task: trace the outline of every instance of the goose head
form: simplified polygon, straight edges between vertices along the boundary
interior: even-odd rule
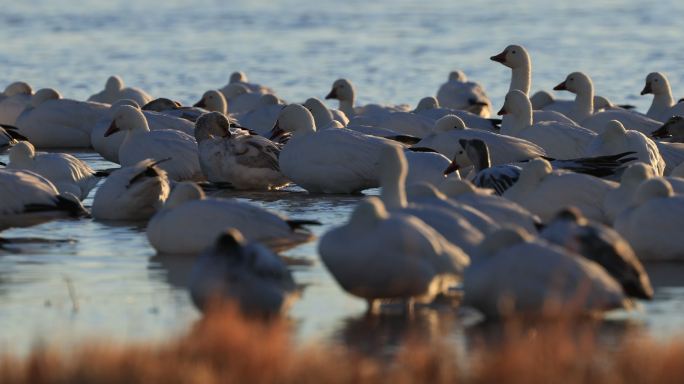
[[[220,137],[227,137],[231,136],[230,129],[230,121],[225,115],[219,112],[210,112],[202,115],[197,119],[195,126],[195,137],[198,142],[215,136]]]
[[[170,193],[169,197],[165,203],[164,208],[173,208],[181,204],[189,201],[200,200],[204,199],[205,195],[203,191],[196,183],[192,182],[181,182],[176,184]]]
[[[349,80],[345,79],[339,79],[334,82],[330,91],[326,96],[325,99],[336,99],[342,101],[354,101],[355,94],[355,90],[353,84]]]
[[[645,181],[639,186],[634,195],[632,202],[634,206],[638,206],[656,198],[666,198],[674,195],[674,192],[670,183],[664,177],[655,177]]]
[[[484,256],[493,256],[503,250],[519,244],[532,241],[532,236],[521,229],[517,228],[502,228],[488,235],[484,241],[479,245],[479,253]]]
[[[317,127],[322,127],[330,123],[333,119],[333,115],[331,111],[326,107],[320,99],[316,98],[308,98],[303,105],[303,106],[310,111],[314,118]]]
[[[527,181],[525,182],[537,182],[552,173],[553,169],[551,165],[547,160],[540,158],[530,160],[527,164],[522,167],[519,182]]]
[[[109,128],[103,136],[107,137],[119,131],[132,131],[149,132],[149,127],[146,118],[140,109],[129,105],[122,105],[117,107],[113,114],[113,118]]]
[[[117,76],[118,75],[113,75],[108,78],[105,85],[105,91],[110,92],[117,92],[121,91],[124,87],[124,83],[121,77]]]
[[[509,45],[500,53],[494,56],[490,57],[491,60],[498,62],[512,69],[519,68],[526,66],[529,66],[530,62],[529,56],[525,48],[519,45]]]
[[[460,139],[458,144],[453,158],[451,162],[447,168],[443,172],[444,175],[447,176],[459,170],[473,165],[471,158],[466,150],[468,140]]]
[[[373,196],[360,201],[352,213],[348,224],[353,228],[366,228],[375,226],[379,222],[388,218],[389,215],[381,199],[377,197]]]
[[[263,106],[273,105],[277,105],[280,104],[280,100],[275,95],[268,93],[270,94],[265,94],[261,96],[259,100],[259,104]]]
[[[275,125],[271,131],[270,139],[274,140],[286,134],[291,134],[293,138],[310,133],[314,133],[316,131],[314,119],[310,111],[303,106],[298,104],[290,104],[281,110],[276,121]]]
[[[521,115],[525,113],[531,113],[532,109],[532,105],[529,99],[526,94],[521,91],[516,89],[508,92],[505,98],[504,104],[497,114],[500,115],[504,115],[508,114],[515,115]]]
[[[655,177],[655,175],[652,167],[642,162],[638,162],[630,165],[625,169],[621,177],[620,182],[621,186],[636,187],[644,181]]]
[[[249,89],[245,85],[238,83],[232,83],[225,87],[221,91],[224,96],[225,100],[230,100],[241,95],[249,93]]]
[[[468,80],[466,74],[461,70],[454,70],[450,72],[448,77],[448,81],[467,82]]]
[[[588,75],[587,75],[582,72],[573,72],[568,75],[565,80],[554,87],[553,89],[557,91],[561,90],[565,90],[570,92],[576,94],[587,91],[593,89],[593,85],[591,80]]]
[[[430,96],[429,97],[425,97],[420,100],[415,109],[414,112],[436,109],[440,107],[438,100],[434,97]]]
[[[21,141],[8,150],[10,164],[17,166],[20,166],[27,163],[32,160],[35,156],[35,149],[33,145],[27,141]]]
[[[670,94],[671,92],[670,86],[669,82],[667,78],[663,73],[657,72],[653,72],[648,74],[645,81],[645,85],[643,89],[640,94],[642,95],[651,94],[657,95],[662,94]]]
[[[241,71],[238,71],[234,72],[230,75],[229,84],[238,83],[245,83],[249,80],[248,79],[245,73]]]
[[[50,88],[44,88],[39,90],[32,96],[31,101],[31,106],[34,108],[38,106],[44,102],[50,100],[57,100],[62,98],[60,93],[54,89]]]
[[[166,98],[158,98],[151,101],[141,107],[142,110],[146,110],[159,112],[178,109],[183,106],[179,102]]]
[[[455,115],[446,115],[436,121],[433,130],[434,133],[448,132],[452,130],[462,130],[466,129],[465,124],[462,119]]]
[[[628,133],[624,126],[620,121],[616,120],[610,120],[606,125],[604,131],[599,134],[600,137],[604,138],[604,140],[613,140],[618,138],[623,137]]]
[[[227,107],[228,109],[226,98],[220,91],[214,90],[210,90],[205,92],[202,97],[198,102],[193,105],[195,107],[203,108],[209,111],[214,112],[227,113]]]
[[[8,85],[3,92],[4,95],[9,97],[20,94],[30,95],[34,92],[31,87],[28,83],[19,81],[18,82],[14,82]]]

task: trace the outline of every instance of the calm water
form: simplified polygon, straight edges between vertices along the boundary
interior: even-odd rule
[[[172,97],[185,102],[193,102],[207,89],[223,86],[232,70],[244,70],[252,80],[272,86],[282,98],[294,101],[327,94],[332,80],[344,76],[356,83],[360,102],[414,103],[422,97],[433,94],[451,69],[459,68],[485,85],[496,107],[501,105],[511,71],[487,59],[512,42],[526,45],[533,58],[533,89],[549,89],[573,70],[582,70],[592,75],[598,92],[617,102],[630,102],[644,111],[651,99],[638,96],[648,71],[666,71],[677,96],[684,96],[684,48],[681,19],[684,3],[672,0],[651,4],[639,1],[596,1],[589,9],[578,2],[527,1],[523,4],[491,1],[470,2],[467,6],[451,1],[416,2],[408,1],[232,1],[195,1],[191,7],[178,1],[116,0],[84,6],[78,1],[1,1],[0,10],[0,87],[14,80],[26,80],[36,88],[55,87],[67,97],[82,99],[101,89],[107,76],[119,73],[131,85],[143,87],[154,95]],[[146,241],[143,227],[113,226],[86,220],[77,222],[53,222],[32,228],[2,232],[5,237],[38,238],[52,241],[33,241],[15,247],[15,252],[0,254],[0,349],[24,351],[39,339],[68,343],[93,334],[119,340],[158,340],[185,329],[198,317],[183,286],[192,259],[158,257]],[[391,317],[368,321],[363,318],[364,303],[347,296],[335,285],[318,260],[315,243],[291,250],[287,255],[305,262],[293,267],[295,278],[307,288],[290,315],[302,340],[334,339],[378,350],[397,341],[410,329],[428,337],[447,337],[462,345],[477,319],[465,310],[420,313],[412,323]],[[657,299],[636,312],[609,323],[609,330],[639,329],[663,338],[680,333],[684,324],[684,268],[677,265],[649,266],[656,287]],[[357,197],[314,198],[295,190],[290,192],[239,196],[296,217],[316,217],[326,225],[314,230],[318,234],[346,218]],[[112,166],[91,153],[77,153],[98,169]]]

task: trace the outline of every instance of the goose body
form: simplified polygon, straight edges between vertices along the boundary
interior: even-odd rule
[[[31,102],[33,91],[29,84],[22,82],[15,82],[8,85],[3,92],[0,93],[0,124],[15,125],[17,117],[23,112],[25,108],[29,106]]]
[[[364,115],[373,116],[387,114],[393,112],[407,112],[411,109],[408,105],[392,106],[388,106],[373,104],[366,105],[364,106],[354,107],[354,103],[356,98],[356,93],[355,88],[349,80],[345,79],[338,79],[333,84],[330,92],[326,95],[325,99],[335,99],[339,100],[339,105],[338,109],[345,113],[345,114],[350,120],[357,116]]]
[[[274,125],[280,112],[285,106],[279,103],[279,100],[274,96],[270,94],[261,96],[260,105],[254,109],[243,114],[235,115],[236,120],[238,121],[239,125],[254,131],[261,135],[267,135]]]
[[[489,117],[491,113],[491,103],[483,87],[478,83],[470,81],[462,71],[457,70],[450,72],[447,82],[441,85],[437,92],[436,97],[439,102],[439,104],[451,109],[467,111],[483,117]]]
[[[128,99],[133,100],[140,105],[144,105],[154,99],[142,89],[129,87],[125,87],[123,80],[118,76],[110,76],[106,82],[104,90],[89,97],[88,100],[93,102],[111,104],[122,99]]]
[[[436,97],[425,97],[420,100],[413,113],[432,119],[433,123],[445,116],[450,115],[454,115],[460,118],[468,128],[479,129],[490,131],[494,131],[498,130],[496,123],[491,119],[485,118],[479,115],[467,111],[441,107]]]

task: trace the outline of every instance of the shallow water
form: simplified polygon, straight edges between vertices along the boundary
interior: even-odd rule
[[[466,5],[444,0],[430,2],[394,1],[369,2],[295,1],[196,1],[191,7],[179,1],[115,0],[83,6],[74,0],[58,2],[43,1],[1,2],[0,27],[0,87],[19,78],[39,87],[56,87],[67,97],[82,99],[100,90],[109,74],[119,74],[132,85],[186,102],[196,101],[206,89],[224,86],[231,71],[244,70],[252,80],[274,87],[281,97],[294,101],[326,94],[333,80],[344,75],[356,83],[360,102],[414,103],[422,97],[433,94],[452,68],[460,68],[484,85],[498,108],[508,86],[510,70],[487,59],[513,41],[527,46],[533,58],[533,89],[549,89],[573,70],[583,70],[592,75],[599,94],[646,109],[651,98],[638,96],[647,72],[658,70],[668,73],[676,96],[682,96],[684,50],[680,18],[684,3],[666,0],[655,5],[637,1],[597,1],[589,9],[578,2],[527,1],[524,5],[484,0]],[[25,242],[0,255],[0,349],[24,351],[37,341],[46,340],[68,343],[89,336],[102,336],[116,340],[159,340],[184,329],[200,316],[190,302],[183,283],[192,261],[186,258],[158,257],[146,241],[143,227],[115,226],[84,220],[51,222],[32,228],[2,232],[5,237],[56,240],[60,242]],[[476,316],[467,311],[421,311],[412,322],[391,316],[367,321],[363,316],[364,303],[344,294],[321,266],[313,242],[285,253],[308,262],[292,267],[296,280],[307,287],[290,314],[301,340],[335,339],[383,354],[410,331],[425,337],[447,338],[465,346],[466,336],[478,329]],[[637,329],[664,338],[679,334],[684,324],[684,266],[670,264],[650,266],[657,298],[630,315],[619,314],[607,325],[607,336]],[[317,234],[344,220],[359,197],[313,197],[294,189],[283,193],[237,195],[294,217],[317,218],[325,224],[313,230]],[[113,166],[91,153],[76,153],[98,169]]]

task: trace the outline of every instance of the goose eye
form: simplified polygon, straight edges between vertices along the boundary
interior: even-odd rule
[[[655,79],[654,82],[658,82],[658,79]]]
[[[461,150],[460,149],[459,154],[463,154],[463,150]]]

